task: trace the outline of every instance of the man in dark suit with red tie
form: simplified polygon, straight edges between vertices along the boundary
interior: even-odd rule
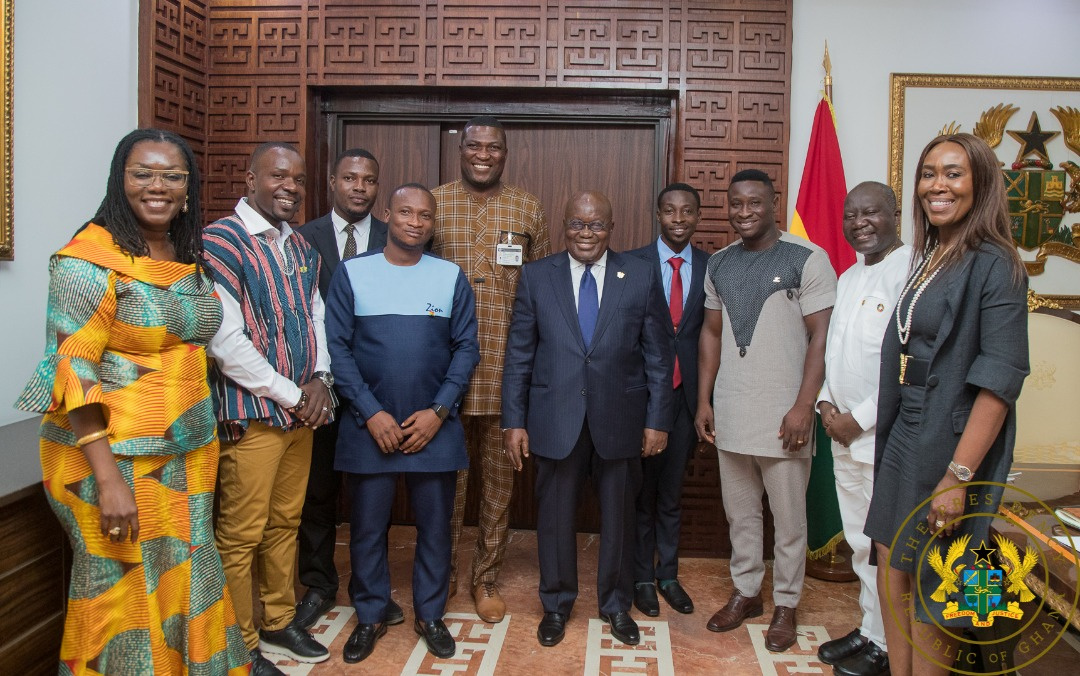
[[[671,321],[666,324],[667,348],[673,360],[674,416],[666,452],[642,460],[643,483],[637,502],[634,605],[649,617],[659,616],[658,591],[672,608],[683,614],[693,613],[693,602],[678,580],[678,549],[681,518],[681,496],[687,464],[698,442],[694,423],[697,405],[698,340],[704,318],[704,282],[709,254],[690,244],[700,217],[700,199],[696,189],[684,183],[673,183],[662,190],[657,199],[657,217],[662,231],[657,241],[644,247],[627,252],[648,262],[661,282],[667,299]]]
[[[635,501],[641,480],[641,458],[664,452],[671,422],[672,369],[666,329],[671,320],[659,278],[646,261],[607,249],[613,225],[610,201],[599,192],[583,192],[571,197],[564,214],[564,233],[567,250],[524,265],[516,294],[503,374],[502,419],[504,449],[516,470],[522,469],[524,457],[535,456],[538,515],[539,594],[545,611],[536,636],[542,646],[559,644],[578,593],[575,520],[581,486],[590,473],[596,486],[601,508],[601,528],[597,586],[600,615],[616,639],[633,646],[640,642],[639,630],[629,613],[632,601]]]
[[[329,181],[334,205],[331,212],[301,226],[298,231],[319,253],[322,260],[318,284],[324,302],[333,273],[341,261],[370,250],[383,248],[387,242],[387,224],[370,215],[379,193],[379,165],[374,155],[365,149],[354,148],[343,151],[336,159]],[[310,474],[299,530],[298,567],[300,580],[308,589],[296,607],[297,623],[308,629],[334,605],[339,583],[334,560],[337,519],[336,511],[340,476],[333,468],[338,428],[338,414],[331,423],[318,428],[314,434]],[[403,622],[402,609],[391,599],[387,612],[387,625]]]

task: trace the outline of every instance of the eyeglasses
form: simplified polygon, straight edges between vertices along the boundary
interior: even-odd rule
[[[588,223],[578,220],[572,220],[566,223],[567,228],[573,231],[581,231],[586,228],[595,233],[599,233],[604,231],[608,228],[608,224],[602,221],[595,221]]]
[[[169,189],[175,189],[187,187],[189,171],[173,170],[159,170],[143,168],[129,168],[125,170],[129,184],[136,187],[150,187],[154,182],[155,178],[160,178],[163,186]]]

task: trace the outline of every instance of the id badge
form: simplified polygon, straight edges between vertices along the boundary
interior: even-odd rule
[[[499,243],[496,248],[496,263],[500,265],[509,266],[521,266],[523,263],[523,246],[519,245],[503,243]]]

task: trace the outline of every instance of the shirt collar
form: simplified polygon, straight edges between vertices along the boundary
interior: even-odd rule
[[[606,261],[609,249],[605,251],[599,259],[592,264],[594,268],[606,268]],[[586,264],[581,262],[569,255],[568,252],[571,267],[576,269],[580,268],[584,268]]]
[[[247,198],[243,197],[238,202],[235,208],[237,214],[251,235],[259,235],[271,229],[274,233],[275,239],[280,241],[289,237],[293,231],[287,222],[282,221],[280,231],[276,228],[252,207],[248,203]]]
[[[675,257],[681,258],[687,263],[692,263],[691,249],[690,245],[685,246],[681,252],[675,253],[667,244],[661,236],[657,241],[657,246],[661,263],[666,263],[670,258]]]
[[[341,234],[349,223],[334,209],[331,212],[331,219],[336,232]],[[371,219],[370,211],[365,217],[353,223],[355,231],[360,231],[370,227]]]

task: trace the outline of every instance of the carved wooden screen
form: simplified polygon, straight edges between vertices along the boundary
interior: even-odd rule
[[[791,0],[626,0],[616,3],[605,0],[378,0],[151,0],[141,5],[140,122],[178,131],[193,142],[204,168],[204,202],[209,218],[228,212],[242,193],[249,152],[261,141],[278,140],[294,143],[310,158],[315,144],[313,100],[319,87],[381,87],[542,88],[575,87],[674,92],[678,111],[671,141],[670,180],[683,180],[702,190],[703,216],[696,242],[711,252],[734,239],[725,219],[725,192],[730,176],[742,168],[759,167],[768,172],[784,197],[786,190],[791,51]],[[715,463],[694,461],[688,481],[684,535],[691,552],[716,553],[720,518]]]

